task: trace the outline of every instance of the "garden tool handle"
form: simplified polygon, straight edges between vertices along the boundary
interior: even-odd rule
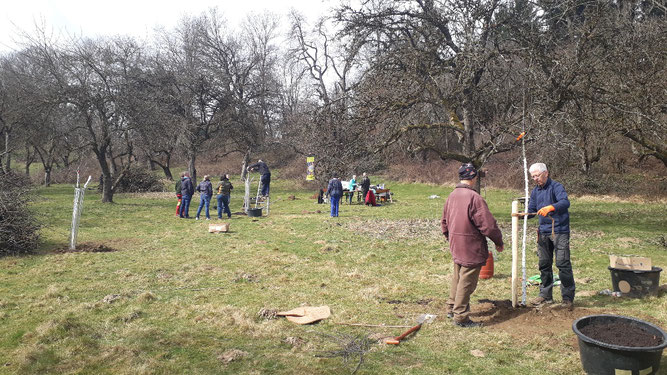
[[[398,336],[393,339],[389,339],[384,342],[388,344],[398,345],[402,339],[403,339],[410,334],[419,330],[421,327],[423,323],[421,323],[411,328],[404,333],[399,336]]]
[[[555,220],[552,214],[552,212],[549,212],[548,217],[551,219],[552,223],[552,238],[555,242]]]

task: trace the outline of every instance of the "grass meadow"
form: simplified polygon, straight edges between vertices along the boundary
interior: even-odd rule
[[[175,200],[173,193],[115,194],[113,204],[103,204],[94,189],[86,193],[78,243],[111,248],[108,252],[67,252],[72,212],[73,187],[65,184],[39,189],[31,207],[43,225],[41,249],[31,255],[0,258],[0,374],[350,374],[360,365],[356,374],[583,374],[571,320],[592,313],[615,313],[642,318],[667,329],[667,299],[663,290],[658,298],[630,299],[598,295],[598,291],[611,288],[608,254],[626,254],[652,257],[654,265],[667,266],[665,202],[627,201],[601,197],[571,197],[571,249],[578,296],[572,313],[524,308],[506,318],[490,318],[484,328],[458,329],[444,316],[452,262],[438,224],[444,202],[453,186],[398,183],[371,176],[376,184],[384,182],[394,193],[394,203],[376,207],[342,204],[339,218],[329,218],[328,205],[317,205],[311,197],[316,189],[306,189],[273,173],[271,215],[256,219],[234,214],[230,233],[208,234],[208,222],[174,218]],[[503,232],[507,250],[496,259],[494,279],[481,280],[472,300],[473,312],[481,302],[510,300],[511,250],[510,208],[512,198],[523,192],[487,189],[483,193]],[[313,325],[296,325],[271,313],[304,305],[331,307],[332,317]],[[438,318],[396,347],[377,342],[378,338],[399,335],[405,328],[352,326],[339,323],[411,325],[420,313],[438,314]],[[527,248],[528,277],[538,273],[534,231],[537,220],[530,220]],[[241,212],[243,184],[235,178],[231,212]],[[349,343],[363,343],[363,358]],[[193,197],[190,216],[196,212],[199,197]],[[536,286],[528,288],[528,299],[537,296]],[[661,371],[667,371],[667,360],[663,357]]]

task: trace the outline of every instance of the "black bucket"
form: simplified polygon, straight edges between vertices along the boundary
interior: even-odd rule
[[[613,291],[622,293],[622,295],[636,298],[640,298],[649,295],[654,296],[658,295],[661,268],[653,266],[651,271],[627,270],[610,267],[608,267],[611,273]]]
[[[613,374],[644,375],[657,374],[663,350],[667,345],[667,334],[660,328],[650,323],[635,318],[616,315],[593,315],[583,317],[574,321],[572,328],[578,339],[581,360],[583,367],[587,374],[598,375]],[[648,332],[662,338],[662,344],[652,347],[632,347],[615,345],[595,340],[581,333],[580,329],[593,323],[625,323],[639,327]]]
[[[253,209],[251,208],[247,210],[247,215],[250,217],[261,217],[262,215],[262,209],[260,208],[255,208]]]

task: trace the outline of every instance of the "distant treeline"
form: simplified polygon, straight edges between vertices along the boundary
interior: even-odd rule
[[[10,171],[13,159],[24,162],[28,172],[32,163],[41,163],[47,187],[54,171],[75,169],[85,161],[94,159],[102,176],[103,202],[113,201],[113,193],[133,164],[144,163],[161,170],[171,179],[173,163],[186,164],[195,180],[197,164],[235,154],[246,163],[258,154],[275,163],[314,154],[319,177],[390,167],[395,160],[472,162],[479,167],[517,151],[517,135],[524,131],[529,159],[543,161],[560,174],[588,177],[633,172],[664,176],[667,164],[667,26],[665,2],[613,0],[470,0],[381,0],[353,5],[343,2],[325,19],[311,26],[296,12],[289,17],[289,36],[279,35],[280,20],[272,15],[254,16],[238,29],[230,29],[217,10],[184,18],[175,28],[159,31],[146,43],[124,37],[51,39],[45,32],[26,33],[22,49],[0,56],[0,174]]]

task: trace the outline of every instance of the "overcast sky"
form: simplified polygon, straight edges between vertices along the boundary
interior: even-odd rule
[[[281,16],[282,23],[286,25],[286,16],[291,8],[298,10],[311,22],[329,10],[332,0],[163,0],[4,0],[0,9],[0,52],[11,50],[16,47],[14,43],[21,31],[32,33],[35,29],[35,25],[44,25],[49,33],[57,35],[80,35],[89,36],[125,34],[143,38],[151,34],[155,26],[173,27],[184,14],[197,15],[215,6],[234,26],[250,12],[260,13],[266,10]]]

